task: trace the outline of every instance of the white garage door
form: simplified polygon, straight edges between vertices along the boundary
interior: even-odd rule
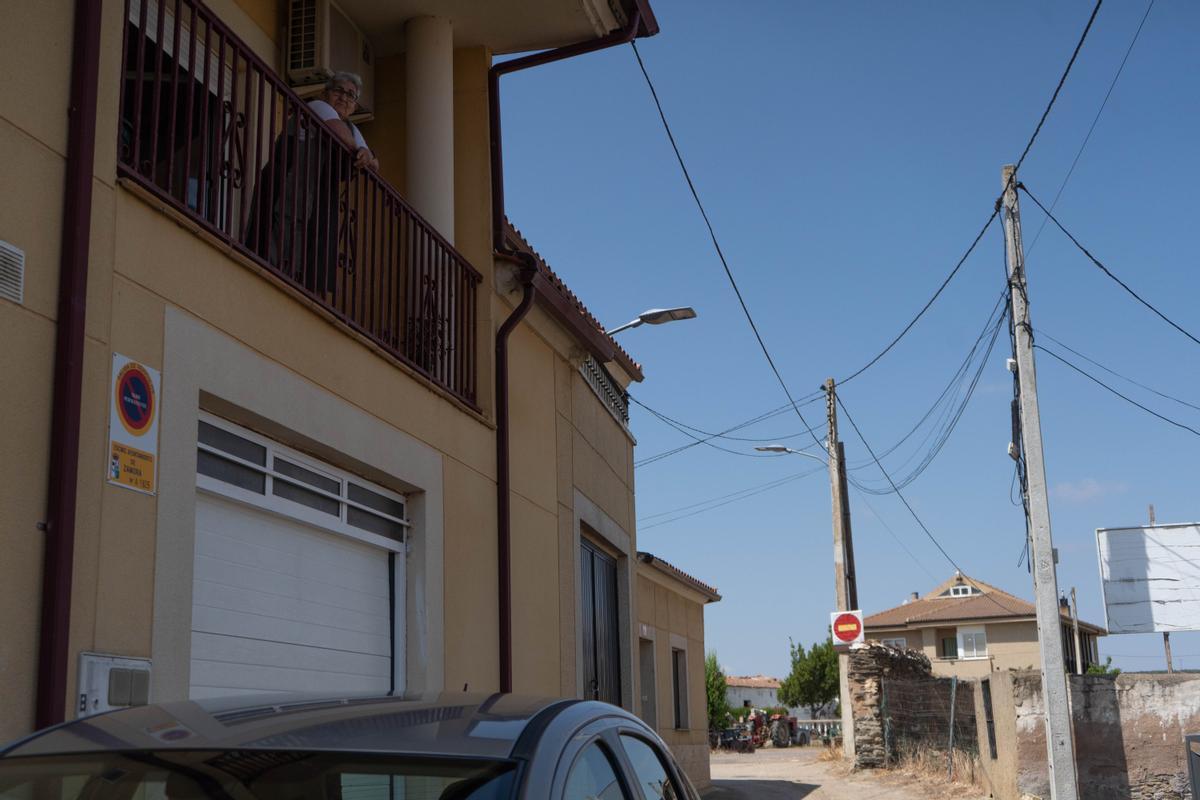
[[[221,421],[224,434],[237,433],[240,442],[264,444],[261,475],[262,494],[245,490],[213,476],[238,466],[259,462],[258,455],[226,461],[231,453],[212,422],[201,421],[200,488],[210,490],[197,492],[191,648],[190,697],[197,698],[278,691],[331,693],[386,692],[393,688],[393,653],[402,653],[402,624],[394,625],[394,612],[403,613],[403,570],[393,580],[393,551],[404,546],[397,541],[362,531],[352,537],[303,520],[305,516],[320,520],[313,507],[299,504],[297,514],[288,514],[283,495],[299,496],[299,485],[286,484],[280,471],[298,455]],[[332,529],[348,528],[346,507],[334,513],[337,504],[330,504]],[[355,495],[377,505],[355,478]],[[382,530],[383,518],[368,523]],[[278,507],[256,508],[258,500]],[[354,501],[340,501],[353,513]],[[364,505],[358,513],[378,513]],[[306,469],[321,466],[307,460]]]

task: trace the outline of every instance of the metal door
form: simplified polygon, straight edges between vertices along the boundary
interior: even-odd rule
[[[620,669],[620,648],[617,579],[617,561],[586,542],[581,542],[581,582],[583,661],[584,697],[621,705]]]

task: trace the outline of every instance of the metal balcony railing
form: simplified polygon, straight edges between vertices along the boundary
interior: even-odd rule
[[[476,407],[476,303],[480,274],[376,172],[353,167],[353,155],[295,92],[199,0],[127,0],[122,75],[118,171],[233,248],[320,303],[346,324],[472,407]]]

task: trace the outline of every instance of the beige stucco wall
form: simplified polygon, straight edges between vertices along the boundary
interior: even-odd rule
[[[486,78],[489,55],[479,47],[455,52],[456,245],[484,275],[477,319],[481,415],[468,411],[356,337],[273,278],[192,231],[116,178],[116,141],[123,1],[104,0],[83,392],[68,701],[76,693],[75,662],[82,650],[150,658],[155,650],[156,550],[161,540],[159,498],[138,494],[104,483],[111,356],[115,351],[162,370],[164,386],[174,379],[164,357],[165,318],[174,313],[200,320],[220,336],[297,379],[334,405],[342,404],[436,453],[441,462],[444,574],[434,597],[444,629],[444,670],[433,683],[482,691],[497,688],[495,452],[492,349],[494,331],[515,304],[515,295],[496,291],[491,257]],[[0,197],[0,237],[28,254],[24,304],[0,301],[0,338],[20,345],[0,348],[0,374],[20,377],[19,391],[0,391],[0,415],[20,422],[6,432],[5,453],[21,470],[0,488],[0,608],[0,741],[27,732],[32,724],[42,552],[37,524],[45,514],[62,191],[72,7],[70,0],[16,4],[0,34],[0,152],[0,184],[22,188]],[[634,549],[632,437],[597,400],[577,370],[583,352],[559,324],[537,308],[511,339],[512,397],[514,669],[516,690],[577,696],[576,571],[581,502],[632,558]],[[277,5],[268,0],[213,0],[212,7],[270,63],[276,60]],[[664,604],[667,626],[695,638],[694,663],[702,675],[703,635],[700,614]],[[403,120],[381,107],[372,134],[383,150],[402,137]],[[194,492],[194,475],[163,474],[174,492]],[[627,663],[624,678],[631,698],[636,674]],[[630,624],[624,652],[634,653],[636,638]],[[382,81],[380,99],[396,100]],[[626,587],[628,614],[636,601]]]
[[[987,642],[987,659],[941,659],[937,633],[944,628],[950,630],[959,627],[977,627],[973,625],[957,626],[953,624],[938,627],[879,629],[871,629],[869,638],[876,640],[904,637],[909,648],[919,650],[930,660],[934,676],[977,679],[997,670],[1022,669],[1036,666],[1039,662],[1036,622],[1030,621],[1000,622],[984,623]]]
[[[705,598],[693,589],[663,573],[651,565],[639,562],[637,570],[637,613],[639,638],[654,641],[656,717],[658,733],[670,747],[677,761],[699,789],[711,783],[707,729],[707,711],[704,682],[704,631],[703,618]],[[683,730],[674,728],[673,685],[671,649],[686,649],[688,722]]]

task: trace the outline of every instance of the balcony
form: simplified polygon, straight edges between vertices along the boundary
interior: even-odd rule
[[[199,0],[127,0],[125,45],[123,50],[118,172],[238,252],[329,311],[343,323],[472,408],[477,408],[476,302],[481,275],[376,172],[353,167],[353,155],[292,90]]]

